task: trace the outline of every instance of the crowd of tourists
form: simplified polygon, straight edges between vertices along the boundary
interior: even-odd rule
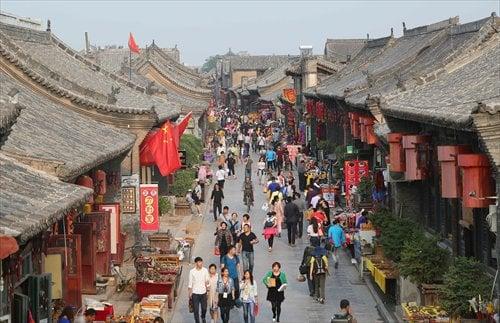
[[[208,312],[211,322],[229,322],[232,307],[241,308],[244,323],[254,322],[259,311],[259,283],[267,290],[266,300],[271,304],[273,322],[280,322],[285,291],[289,283],[280,263],[276,261],[262,279],[254,279],[255,257],[255,245],[260,243],[259,236],[267,242],[268,253],[272,253],[275,239],[284,239],[290,248],[297,247],[297,239],[308,239],[308,244],[303,253],[303,258],[299,268],[288,269],[300,272],[298,281],[307,281],[309,295],[320,304],[324,304],[326,277],[330,275],[329,260],[330,254],[333,259],[334,269],[338,269],[338,251],[348,243],[341,221],[333,210],[341,206],[340,190],[334,193],[334,199],[329,201],[324,198],[320,184],[322,167],[307,155],[307,146],[291,154],[287,147],[286,132],[280,123],[260,120],[250,120],[248,116],[239,117],[229,114],[222,117],[220,129],[208,139],[204,156],[207,164],[212,162],[217,169],[213,175],[214,183],[211,193],[207,195],[213,220],[218,225],[214,235],[214,253],[218,258],[218,263],[212,263],[205,269],[202,257],[195,257],[195,267],[190,271],[188,284],[190,309],[194,314],[194,322],[206,322]],[[243,170],[242,202],[250,209],[254,203],[254,194],[264,194],[266,202],[256,211],[245,213],[241,216],[224,203],[226,181],[235,179],[239,176],[234,169],[237,164],[242,164]],[[339,312],[332,319],[344,319],[354,323],[348,300],[342,300]],[[196,197],[200,191],[198,178],[192,191]],[[202,175],[207,176],[211,171],[204,170]],[[286,237],[281,235],[286,229]]]

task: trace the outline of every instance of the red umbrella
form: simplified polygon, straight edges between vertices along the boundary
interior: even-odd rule
[[[0,260],[2,260],[6,258],[19,250],[19,247],[17,243],[16,239],[10,236],[2,235],[0,235]]]

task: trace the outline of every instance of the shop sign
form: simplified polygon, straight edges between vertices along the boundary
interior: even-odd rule
[[[125,175],[121,177],[121,184],[122,212],[125,213],[133,214],[137,213],[139,195],[138,197],[140,180],[138,174],[134,174],[132,175]]]
[[[141,231],[159,231],[159,221],[158,198],[159,200],[158,191],[158,184],[140,184],[140,227]]]

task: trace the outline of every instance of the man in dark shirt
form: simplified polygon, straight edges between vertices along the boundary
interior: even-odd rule
[[[305,175],[306,169],[304,160],[300,160],[297,167],[299,183],[299,189],[300,191],[304,191],[306,187],[306,180]]]
[[[287,197],[287,202],[284,209],[284,215],[287,226],[288,238],[288,244],[295,247],[295,242],[297,227],[297,223],[300,217],[300,212],[298,207],[295,203],[291,203],[292,201],[291,197]]]
[[[253,245],[259,242],[255,234],[252,232],[249,224],[245,224],[243,227],[243,233],[239,236],[238,240],[243,266],[243,271],[248,270],[253,273],[254,263],[254,249]]]
[[[236,160],[233,155],[234,154],[229,154],[229,156],[227,159],[228,172],[228,176],[233,176],[233,178],[236,178],[235,169]]]

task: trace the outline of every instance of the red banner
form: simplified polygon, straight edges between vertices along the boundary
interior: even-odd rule
[[[141,231],[159,231],[159,215],[158,202],[159,198],[158,193],[158,184],[140,184],[140,227]]]

